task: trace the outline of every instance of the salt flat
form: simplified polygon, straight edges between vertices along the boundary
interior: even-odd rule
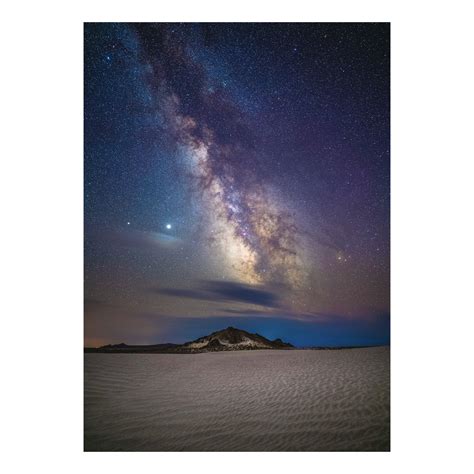
[[[183,354],[85,354],[85,451],[386,451],[390,448],[390,351],[387,347],[323,351],[309,350],[273,350]]]

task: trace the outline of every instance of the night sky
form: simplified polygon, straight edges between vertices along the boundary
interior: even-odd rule
[[[390,334],[390,26],[384,23],[340,24],[106,24],[85,24],[84,154],[85,252],[85,344],[184,342],[230,325],[301,346],[388,344]]]

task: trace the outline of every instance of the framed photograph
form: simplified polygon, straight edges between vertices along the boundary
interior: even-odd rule
[[[84,23],[84,451],[390,451],[390,23]]]

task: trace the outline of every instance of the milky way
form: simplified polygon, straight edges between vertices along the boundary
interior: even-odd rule
[[[181,147],[181,156],[197,190],[196,198],[201,199],[208,224],[205,228],[208,240],[218,250],[219,262],[232,268],[235,278],[246,283],[289,285],[292,289],[303,285],[304,272],[301,255],[300,234],[290,212],[279,203],[267,184],[257,178],[259,161],[254,148],[252,133],[244,122],[245,118],[238,108],[226,95],[223,89],[215,88],[201,67],[191,59],[184,45],[176,45],[167,27],[151,28],[145,32],[140,31],[146,40],[146,44],[152,44],[152,52],[146,57],[152,67],[151,80],[154,86],[160,110],[165,111],[165,119],[175,135],[177,145]],[[192,85],[195,103],[187,107],[183,103],[179,85],[183,82]],[[215,117],[224,117],[224,122],[216,122]],[[183,95],[190,97],[187,88]]]

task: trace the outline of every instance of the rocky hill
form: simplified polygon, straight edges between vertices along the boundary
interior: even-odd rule
[[[185,353],[246,350],[275,349],[290,349],[294,347],[289,343],[285,343],[280,339],[270,340],[258,334],[254,334],[237,328],[229,327],[181,345],[168,343],[164,344],[146,345],[128,345],[124,343],[103,346],[98,348],[86,348],[84,352],[125,353]]]
[[[271,349],[286,349],[294,347],[291,344],[285,343],[280,339],[276,339],[272,341],[258,334],[254,334],[237,328],[230,327],[213,333],[190,342],[184,344],[181,348],[187,350],[198,350],[215,351],[238,350]]]

